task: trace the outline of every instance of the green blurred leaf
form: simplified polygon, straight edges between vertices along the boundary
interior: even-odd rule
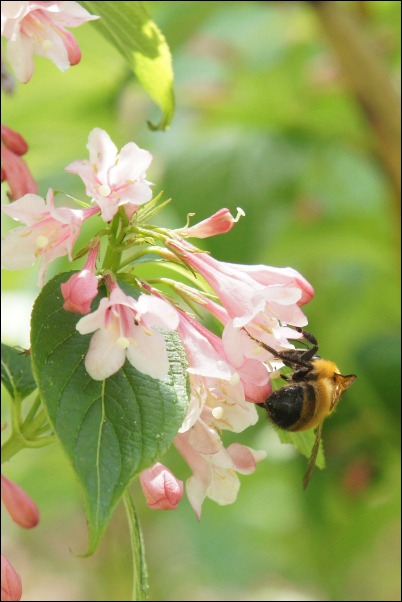
[[[159,124],[155,125],[149,124],[152,129],[166,129],[172,120],[174,109],[173,76],[172,61],[170,51],[164,36],[145,10],[142,2],[132,1],[121,1],[117,3],[110,1],[82,1],[78,2],[91,13],[102,17],[93,24],[121,53],[127,60],[139,80],[151,97],[162,110],[163,116]]]
[[[120,371],[104,381],[95,381],[86,372],[84,362],[91,335],[82,336],[75,330],[79,315],[64,311],[60,285],[71,276],[71,272],[55,277],[43,288],[33,308],[31,325],[32,361],[40,392],[54,430],[64,449],[82,486],[89,529],[88,554],[94,552],[108,523],[113,510],[130,481],[141,471],[155,463],[169,447],[183,420],[188,404],[187,377],[185,356],[177,333],[165,334],[170,366],[169,376],[161,382],[139,372],[127,362]],[[124,290],[129,293],[130,287],[124,283]],[[139,291],[131,289],[134,297]]]
[[[13,400],[22,400],[28,396],[31,392],[35,390],[37,386],[32,373],[30,354],[24,352],[21,348],[11,347],[5,344],[1,343],[1,379]]]
[[[294,445],[299,452],[307,458],[309,459],[315,442],[315,434],[313,430],[298,432],[289,432],[276,429],[279,438],[281,443]],[[316,466],[321,469],[325,468],[325,459],[322,439],[317,457]]]

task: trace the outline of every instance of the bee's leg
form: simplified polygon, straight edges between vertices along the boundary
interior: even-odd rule
[[[303,338],[310,342],[310,343],[318,349],[318,342],[315,336],[299,327],[293,327],[295,330],[303,335]]]

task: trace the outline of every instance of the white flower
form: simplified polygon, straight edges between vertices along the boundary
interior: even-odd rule
[[[65,207],[55,208],[54,203],[53,191],[49,189],[46,200],[36,194],[26,194],[20,199],[8,205],[2,205],[3,212],[15,219],[24,222],[26,226],[18,227],[7,232],[2,243],[2,267],[11,270],[29,268],[39,256],[42,261],[38,284],[43,285],[46,269],[49,263],[55,259],[67,254],[71,260],[72,249],[80,231],[83,221],[93,213],[93,209],[87,210],[75,210]]]
[[[152,155],[147,151],[139,148],[134,142],[130,142],[123,147],[118,155],[117,148],[107,133],[103,129],[95,128],[89,135],[87,147],[89,151],[89,160],[75,161],[66,167],[66,171],[79,175],[85,184],[87,195],[100,207],[104,221],[109,222],[117,212],[119,206],[125,205],[127,214],[130,218],[139,206],[152,198],[152,193],[149,182],[145,178],[145,173],[152,160]]]
[[[87,355],[85,359],[85,366],[90,376],[96,380],[104,380],[119,370],[123,365],[126,358],[137,370],[154,378],[162,380],[168,375],[169,364],[164,335],[154,327],[169,331],[177,329],[178,317],[176,310],[166,301],[150,295],[141,294],[138,300],[128,296],[116,285],[108,298],[103,298],[100,303],[98,309],[80,319],[76,326],[77,330],[82,334],[95,333],[92,337]]]

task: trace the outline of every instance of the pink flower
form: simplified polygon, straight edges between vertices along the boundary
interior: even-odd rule
[[[10,516],[15,523],[24,528],[29,529],[35,527],[39,521],[39,512],[37,507],[33,500],[26,494],[24,490],[1,474],[1,494],[2,500]]]
[[[140,481],[147,504],[151,509],[164,510],[172,510],[176,509],[183,495],[183,482],[179,480],[162,464],[157,463],[150,468],[143,471],[140,475]]]
[[[290,347],[287,338],[297,338],[297,334],[286,326],[289,325],[301,327],[307,324],[307,320],[299,306],[311,299],[313,292],[311,285],[293,268],[273,268],[261,265],[251,266],[221,262],[216,260],[206,253],[202,253],[184,241],[171,242],[167,244],[178,252],[188,264],[201,274],[218,296],[231,319],[231,327],[236,333],[237,338],[246,333],[239,332],[246,327],[253,336],[275,348],[284,345]],[[231,354],[230,358],[237,366],[244,360],[239,358],[235,361]],[[238,345],[231,349],[234,354],[242,349]],[[230,351],[226,345],[225,350]]]
[[[2,2],[1,11],[2,20],[1,25],[1,35],[7,39],[7,58],[11,65],[17,78],[25,84],[32,78],[34,68],[33,55],[37,54],[50,59],[62,71],[66,71],[69,66],[77,64],[81,58],[81,53],[78,45],[74,37],[65,27],[75,27],[99,17],[90,14],[76,2],[52,1],[32,1],[10,2]]]
[[[1,140],[2,144],[1,151],[1,181],[7,181],[10,189],[10,195],[11,199],[15,200],[28,193],[36,193],[38,189],[37,185],[21,155],[27,153],[28,147],[22,136],[7,126],[1,125]]]
[[[180,432],[184,432],[194,426],[197,420],[201,419],[210,426],[219,430],[224,429],[239,432],[256,423],[258,419],[258,415],[253,404],[246,401],[243,383],[240,375],[228,362],[219,341],[219,337],[201,327],[196,329],[195,321],[181,313],[178,331],[184,346],[188,362],[188,371],[190,375],[191,395],[189,408]],[[261,398],[265,400],[270,389],[269,376],[265,367],[256,362],[256,379],[261,378],[259,384],[263,392]],[[260,366],[264,374],[259,372]],[[215,346],[210,342],[214,340]]]
[[[21,579],[18,574],[14,569],[5,556],[1,553],[1,602],[17,602],[21,599],[22,593]]]
[[[47,265],[56,258],[68,255],[71,261],[72,249],[80,231],[83,221],[94,213],[93,208],[85,210],[74,210],[66,207],[56,208],[54,204],[53,190],[49,189],[46,200],[39,196],[32,194],[28,194],[9,205],[2,205],[2,211],[14,219],[22,221],[26,226],[15,228],[7,232],[2,243],[2,267],[11,270],[23,269],[32,265],[39,256],[42,261],[38,283],[43,286]]]
[[[183,228],[175,231],[180,235],[186,238],[190,237],[201,238],[205,238],[228,232],[240,218],[240,217],[245,215],[242,209],[238,208],[236,218],[233,217],[228,209],[223,208],[208,218],[190,227]]]
[[[96,260],[99,250],[99,244],[90,250],[88,257],[83,269],[79,272],[72,275],[67,282],[61,284],[61,289],[64,300],[63,308],[68,311],[84,314],[90,313],[92,300],[96,297],[98,289],[98,280],[94,273]]]
[[[87,147],[89,151],[89,160],[75,161],[66,167],[66,171],[79,175],[86,186],[86,192],[101,209],[103,219],[108,223],[118,211],[118,206],[125,205],[127,213],[130,219],[139,206],[149,201],[152,197],[150,184],[145,178],[145,173],[152,160],[152,156],[148,151],[141,149],[134,143],[130,142],[124,146],[118,155],[117,148],[105,131],[96,127],[89,135]]]
[[[102,299],[97,310],[80,319],[76,327],[81,334],[95,333],[92,337],[87,355],[85,359],[85,366],[90,376],[96,380],[103,380],[118,371],[123,365],[126,358],[139,371],[156,379],[165,379],[169,369],[169,363],[164,336],[158,329],[163,329],[169,331],[176,330],[178,323],[178,315],[176,311],[170,304],[163,300],[150,295],[141,294],[137,300],[126,295],[116,284],[109,297]]]
[[[175,446],[192,470],[192,476],[186,481],[186,492],[191,505],[199,521],[200,520],[202,504],[206,497],[208,497],[221,505],[231,504],[236,500],[240,482],[236,473],[251,474],[256,469],[256,462],[265,458],[266,454],[262,451],[257,451],[245,446],[235,443],[225,449],[218,434],[214,429],[199,424],[193,429],[177,435],[174,441]]]
[[[246,401],[243,375],[235,370],[228,362],[220,339],[180,311],[180,322],[178,330],[188,359],[191,391],[190,403],[186,417],[174,441],[176,447],[192,470],[192,475],[186,484],[186,491],[190,502],[199,520],[204,499],[208,497],[221,504],[228,504],[235,501],[240,484],[236,471],[247,473],[254,471],[256,460],[266,457],[263,452],[255,452],[236,443],[225,449],[219,435],[222,430],[240,432],[257,422],[258,415],[254,405]],[[266,398],[267,393],[270,389],[269,376],[265,367],[258,362],[253,365],[255,372],[254,378],[261,379],[259,385],[263,392],[262,399]]]

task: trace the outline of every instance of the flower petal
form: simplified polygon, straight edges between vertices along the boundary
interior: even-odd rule
[[[169,363],[166,348],[165,339],[161,333],[154,331],[147,334],[141,326],[134,327],[134,340],[127,349],[127,357],[130,363],[139,371],[161,381],[167,377],[169,370]]]
[[[114,333],[106,329],[100,329],[92,336],[88,352],[85,358],[85,366],[88,373],[94,380],[103,380],[115,373],[124,365],[126,355],[125,350],[120,347],[116,344],[116,337]]]
[[[8,205],[2,205],[2,209],[5,214],[14,219],[22,222],[29,226],[33,225],[38,222],[40,217],[47,209],[47,207],[44,199],[38,195],[29,193],[25,195],[21,198]]]
[[[5,235],[1,247],[1,264],[3,268],[10,270],[18,270],[27,268],[33,265],[36,260],[38,248],[36,242],[37,235],[31,230],[30,232],[26,227],[22,226],[8,231]]]
[[[89,152],[90,162],[92,167],[96,166],[97,175],[100,181],[106,185],[108,182],[108,171],[115,163],[117,155],[117,148],[106,131],[99,128],[95,128],[91,132],[88,139],[87,148]]]

